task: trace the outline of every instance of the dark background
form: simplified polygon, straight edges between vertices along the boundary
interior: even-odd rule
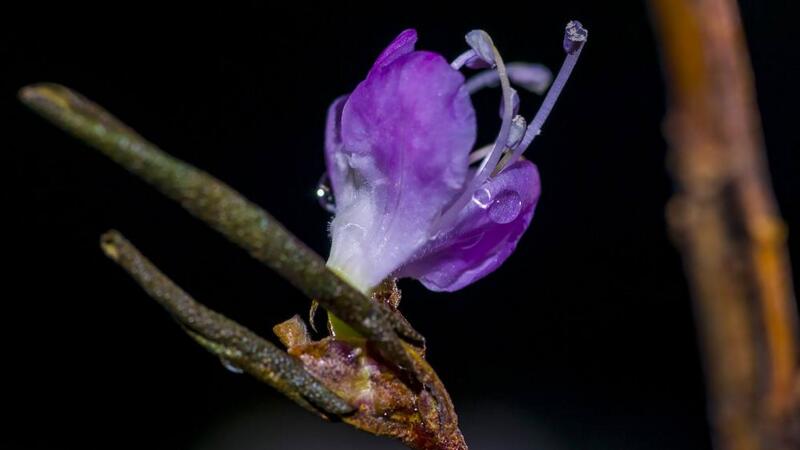
[[[98,250],[98,236],[111,227],[119,229],[163,270],[199,300],[268,337],[273,324],[307,310],[308,300],[282,280],[139,180],[24,109],[15,99],[16,90],[30,82],[56,81],[86,94],[169,152],[215,174],[264,207],[320,253],[327,254],[326,215],[312,195],[322,170],[323,123],[328,102],[357,85],[383,47],[404,28],[417,27],[420,47],[454,57],[464,49],[463,34],[479,26],[491,34],[507,60],[541,61],[557,71],[562,59],[560,43],[564,23],[576,17],[592,32],[580,64],[545,128],[528,155],[540,168],[544,190],[534,221],[516,252],[498,272],[453,295],[431,293],[412,281],[403,281],[403,311],[429,341],[429,358],[452,394],[467,441],[476,449],[709,449],[702,370],[686,283],[665,226],[663,208],[673,188],[665,168],[665,144],[660,134],[665,102],[658,57],[644,2],[511,2],[436,9],[403,3],[369,10],[353,4],[314,8],[302,2],[277,7],[253,2],[170,10],[133,3],[70,12],[41,5],[5,12],[0,38],[0,116],[4,177],[4,259],[1,334],[3,346],[0,448],[118,447],[187,449],[400,448],[399,444],[315,419],[263,384],[229,372],[185,336],[171,319]],[[742,1],[777,199],[791,229],[800,226],[796,112],[800,74],[790,1]],[[497,129],[497,91],[477,94],[481,143],[491,140]],[[523,94],[523,113],[530,118],[540,99]],[[791,256],[800,261],[798,238],[790,234]]]

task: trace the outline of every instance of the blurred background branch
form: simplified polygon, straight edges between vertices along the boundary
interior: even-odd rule
[[[651,8],[662,45],[664,63],[671,96],[665,132],[671,146],[669,165],[678,189],[667,207],[667,219],[683,258],[695,301],[696,318],[702,343],[715,446],[722,450],[793,449],[800,445],[794,424],[797,414],[797,315],[786,245],[786,232],[772,193],[748,55],[736,2],[732,0],[651,0]]]

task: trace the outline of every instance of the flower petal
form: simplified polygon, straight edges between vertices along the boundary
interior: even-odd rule
[[[514,250],[519,240],[531,221],[541,190],[539,174],[535,165],[527,160],[520,160],[492,179],[474,195],[473,199],[459,216],[457,224],[452,231],[432,241],[422,249],[418,257],[398,271],[397,276],[418,278],[428,289],[435,291],[455,291],[489,274],[502,264]]]
[[[454,189],[460,188],[466,175],[468,155],[475,141],[476,128],[474,111],[467,91],[463,88],[464,78],[459,72],[451,68],[442,56],[429,52],[417,51],[400,57],[388,66],[381,68],[374,67],[367,79],[361,83],[349,97],[343,109],[341,137],[347,153],[373,159],[380,174],[375,175],[397,183],[416,183],[426,185],[446,185]],[[409,179],[404,179],[402,175],[414,175]]]
[[[407,52],[409,39],[405,44],[387,49],[364,80],[347,99],[341,114],[341,144],[337,154],[327,156],[337,170],[341,164],[346,175],[330,174],[338,179],[336,189],[337,214],[331,225],[333,244],[328,264],[343,274],[362,290],[376,285],[401,265],[427,242],[431,225],[441,211],[463,187],[467,173],[469,152],[474,144],[476,131],[474,111],[461,74],[450,67],[443,57],[435,53],[416,51],[397,56],[397,52]]]
[[[337,98],[331,105],[328,110],[325,133],[325,162],[334,197],[338,197],[340,189],[348,170],[346,161],[342,158],[336,156],[342,154],[343,146],[341,135],[341,121],[342,111],[348,96],[344,95]]]
[[[399,57],[412,52],[417,41],[417,34],[415,29],[406,29],[395,38],[379,56],[373,66],[373,71],[377,68],[384,67],[388,65]]]

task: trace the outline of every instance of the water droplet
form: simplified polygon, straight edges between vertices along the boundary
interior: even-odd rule
[[[489,207],[492,203],[492,195],[488,188],[484,187],[479,189],[475,191],[472,197],[472,201],[480,208],[485,209]]]
[[[335,199],[331,187],[329,178],[327,172],[321,176],[316,188],[315,195],[320,205],[329,213],[335,213],[336,211]]]
[[[488,211],[489,218],[494,222],[500,224],[510,223],[518,217],[521,211],[522,203],[521,199],[518,193],[514,191],[505,191],[498,195]]]
[[[224,368],[229,371],[235,374],[241,374],[245,371],[243,369],[237,366],[230,361],[224,358],[220,358],[220,361]]]

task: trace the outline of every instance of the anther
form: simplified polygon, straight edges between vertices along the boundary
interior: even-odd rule
[[[527,124],[525,119],[520,115],[516,115],[512,120],[512,126],[511,126],[506,146],[511,149],[514,149],[522,140],[524,136],[526,129]]]
[[[467,43],[475,53],[474,58],[467,62],[468,67],[474,68],[489,67],[495,67],[496,63],[497,52],[489,35],[484,30],[473,30],[468,33],[465,38]]]

